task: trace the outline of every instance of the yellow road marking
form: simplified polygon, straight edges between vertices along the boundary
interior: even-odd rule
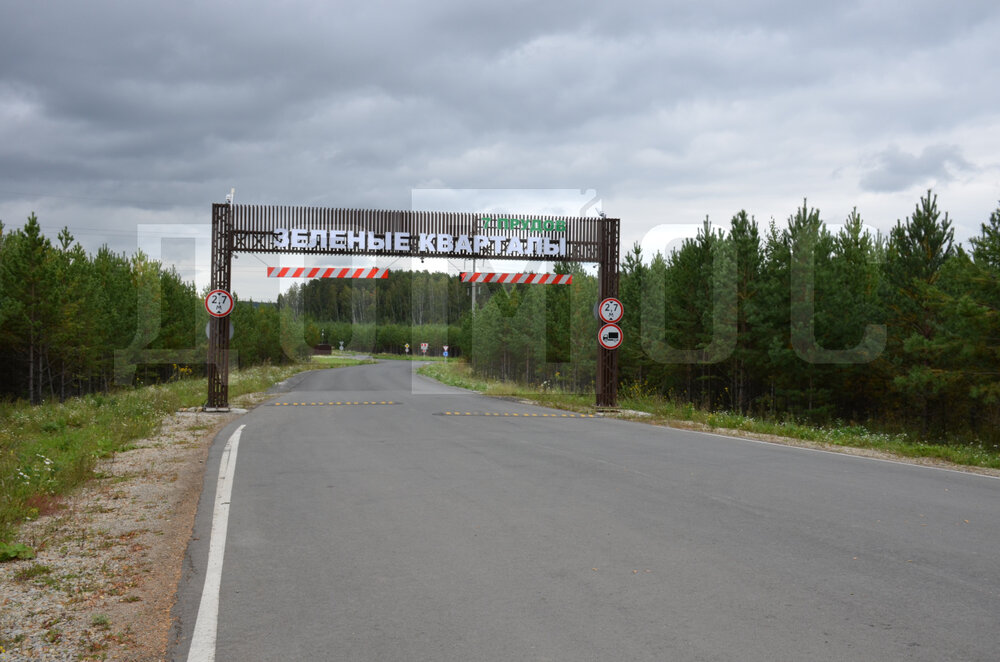
[[[546,413],[512,412],[485,412],[481,411],[477,412],[471,411],[444,411],[435,415],[458,416],[483,416],[506,417],[522,417],[527,418],[531,417],[542,418],[595,418],[595,414],[570,413],[566,414]]]
[[[369,406],[388,405],[403,404],[393,401],[331,401],[329,402],[274,402],[272,406],[341,406],[350,405]]]

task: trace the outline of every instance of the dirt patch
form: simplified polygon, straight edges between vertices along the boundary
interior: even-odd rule
[[[48,513],[23,525],[19,538],[37,551],[36,559],[0,564],[0,660],[114,660],[149,661],[165,659],[171,623],[171,611],[201,491],[207,452],[216,433],[240,414],[183,411],[165,418],[157,435],[138,442],[97,465],[94,478],[74,494],[44,509]],[[267,395],[255,394],[236,399],[232,406],[247,408],[265,399]]]

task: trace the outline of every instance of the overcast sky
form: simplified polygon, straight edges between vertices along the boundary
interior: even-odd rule
[[[883,232],[912,212],[921,194],[932,187],[964,244],[997,207],[1000,189],[1000,7],[996,0],[939,2],[919,0],[810,3],[803,0],[591,3],[443,0],[419,2],[146,2],[8,1],[0,3],[0,217],[8,228],[21,226],[33,210],[52,239],[64,224],[90,252],[104,243],[129,254],[155,234],[160,257],[193,278],[195,239],[180,239],[210,221],[210,207],[235,187],[237,203],[404,209],[433,203],[488,206],[510,212],[604,213],[622,219],[623,250],[638,241],[653,253],[706,217],[723,227],[742,208],[765,226],[772,218],[782,225],[806,197],[829,224],[839,224],[855,206],[868,225]],[[269,290],[251,282],[276,256],[243,256],[233,277],[236,291],[262,298]],[[184,225],[173,234],[159,225]]]

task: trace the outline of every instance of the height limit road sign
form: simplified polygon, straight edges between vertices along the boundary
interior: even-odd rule
[[[228,291],[221,289],[217,289],[208,293],[205,300],[205,307],[209,314],[215,317],[226,317],[232,312],[234,304],[233,298]]]
[[[617,298],[606,298],[599,303],[598,313],[601,320],[606,323],[615,324],[622,319],[624,312],[623,306]]]

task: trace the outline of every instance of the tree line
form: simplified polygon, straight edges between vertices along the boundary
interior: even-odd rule
[[[468,287],[447,273],[388,271],[386,279],[366,280],[340,279],[317,279],[294,285],[278,297],[278,307],[289,312],[302,324],[302,336],[306,345],[312,347],[324,342],[338,348],[341,341],[346,349],[367,352],[403,354],[408,343],[412,351],[425,341],[433,348],[431,353],[437,356],[447,344],[453,354],[461,352],[463,341],[461,325],[462,316],[471,312]]]
[[[165,270],[139,253],[131,257],[103,248],[89,256],[64,227],[54,243],[42,234],[37,217],[32,213],[23,228],[9,233],[0,222],[0,359],[5,367],[0,380],[0,395],[38,402],[112,388],[117,377],[136,379],[150,378],[165,371],[163,367],[135,370],[124,376],[116,374],[116,357],[132,349],[161,349],[190,346],[196,315],[194,285],[182,281],[175,270]],[[141,323],[143,309],[155,307],[158,314],[146,316],[146,324]],[[136,293],[143,290],[151,292],[151,299],[141,303]],[[147,326],[154,319],[159,322],[157,330]]]
[[[0,361],[5,368],[0,375],[0,398],[28,400],[33,403],[110,390],[116,386],[158,382],[204,373],[207,342],[205,331],[209,316],[193,283],[184,281],[173,267],[168,269],[139,252],[129,256],[103,246],[94,254],[88,254],[65,227],[54,242],[42,234],[37,215],[31,214],[22,228],[9,232],[0,221]],[[240,365],[287,362],[309,353],[300,336],[300,323],[273,305],[243,302],[234,309],[233,318],[240,331],[232,345]]]
[[[803,204],[780,230],[773,222],[764,232],[744,211],[734,216],[728,234],[706,225],[699,234],[669,256],[657,255],[646,265],[636,248],[623,260],[623,299],[639,305],[642,315],[626,320],[626,329],[643,340],[624,349],[622,380],[705,407],[773,417],[791,415],[815,421],[881,421],[940,436],[971,434],[996,436],[1000,387],[1000,330],[996,313],[1000,304],[1000,209],[993,212],[967,250],[955,243],[950,218],[939,210],[936,197],[929,191],[905,220],[898,222],[885,237],[868,233],[855,209],[836,233],[829,232],[818,211]]]
[[[817,423],[856,422],[912,431],[925,437],[1000,440],[1000,208],[994,211],[965,248],[955,242],[951,219],[938,208],[937,197],[930,191],[885,235],[869,232],[855,209],[835,233],[806,202],[781,227],[773,221],[763,228],[745,210],[733,215],[728,232],[713,227],[707,218],[698,234],[667,254],[645,255],[637,244],[621,260],[620,297],[626,312],[621,324],[625,341],[618,350],[620,390],[622,394],[657,395],[703,408],[777,419],[788,417]],[[465,354],[481,374],[579,390],[593,389],[596,361],[596,280],[575,266],[574,284],[569,288],[528,286],[494,288],[484,307],[463,322]]]
[[[804,203],[784,223],[761,226],[744,210],[734,215],[726,232],[706,221],[700,231],[674,251],[645,256],[637,245],[621,256],[620,297],[627,311],[621,323],[625,340],[618,351],[621,393],[663,396],[709,409],[776,418],[789,417],[817,422],[866,421],[915,430],[925,435],[997,437],[1000,417],[1000,207],[984,221],[967,249],[955,242],[951,221],[930,191],[885,235],[869,233],[856,210],[832,233],[818,211]],[[463,356],[483,375],[581,391],[593,388],[597,357],[596,278],[577,264],[557,264],[556,272],[574,274],[572,286],[478,285],[474,315],[469,285],[446,273],[396,272],[379,281],[316,280],[293,286],[274,303],[237,302],[232,318],[237,331],[231,344],[242,365],[300,359],[321,343],[363,351],[402,352],[407,342],[414,353],[421,341]],[[0,395],[32,399],[60,398],[121,383],[173,378],[180,371],[201,372],[207,316],[194,286],[139,253],[130,257],[103,248],[88,256],[64,228],[54,244],[42,236],[34,214],[21,230],[0,233],[0,359],[7,366],[0,381]]]
[[[54,242],[43,234],[36,214],[31,214],[23,227],[10,231],[0,221],[0,361],[5,368],[0,375],[0,398],[27,400],[34,403],[133,385],[204,374],[207,351],[205,295],[171,268],[166,268],[139,252],[130,256],[104,247],[89,255],[65,227]],[[232,313],[231,353],[239,367],[268,363],[284,363],[308,357],[318,343],[343,341],[348,350],[402,352],[406,343],[430,342],[439,354],[443,345],[454,345],[453,353],[461,352],[459,317],[469,304],[461,285],[446,274],[394,272],[384,281],[317,280],[293,286],[275,302],[237,301]]]

